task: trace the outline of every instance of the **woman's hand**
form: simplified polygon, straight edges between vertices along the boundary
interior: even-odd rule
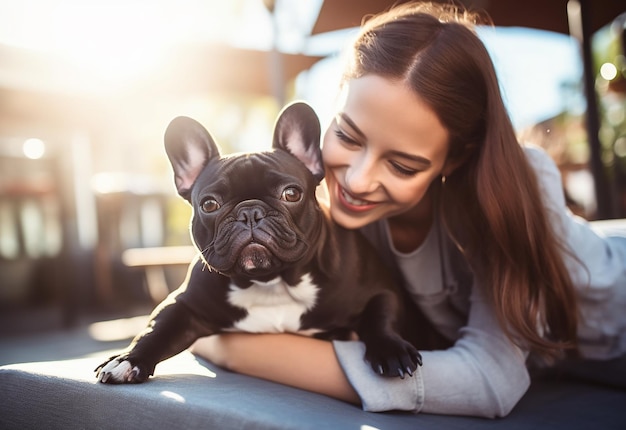
[[[329,396],[355,404],[360,404],[360,399],[348,381],[337,359],[331,342],[292,334],[267,334],[229,333],[199,339],[189,348],[192,352],[220,366],[235,372],[257,377]]]

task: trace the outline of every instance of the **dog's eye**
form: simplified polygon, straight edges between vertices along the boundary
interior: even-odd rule
[[[203,212],[208,213],[214,212],[220,208],[220,204],[214,199],[210,198],[208,198],[201,203],[201,207]]]
[[[302,195],[301,191],[298,189],[294,187],[288,187],[283,191],[281,195],[281,199],[288,202],[296,202],[300,200]]]

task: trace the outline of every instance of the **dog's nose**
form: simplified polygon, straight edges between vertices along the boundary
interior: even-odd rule
[[[256,225],[259,221],[265,217],[265,212],[262,208],[258,207],[243,207],[238,210],[237,215],[237,220],[247,225]]]

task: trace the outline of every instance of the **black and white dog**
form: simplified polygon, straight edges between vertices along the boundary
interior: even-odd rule
[[[421,357],[416,348],[399,334],[398,327],[401,307],[392,281],[367,241],[357,232],[344,229],[333,223],[316,199],[315,190],[324,175],[320,147],[320,123],[314,111],[305,103],[293,103],[282,111],[275,125],[272,151],[221,156],[214,140],[204,127],[190,118],[178,117],[171,122],[165,133],[165,147],[173,168],[177,192],[193,206],[191,233],[200,254],[190,266],[186,281],[153,311],[147,328],[137,335],[125,352],[110,358],[96,369],[98,380],[104,383],[135,383],[147,380],[157,363],[186,349],[198,338],[228,331],[264,332],[291,332],[325,338],[343,338],[355,331],[366,346],[366,358],[376,372],[388,376],[411,374],[421,363]]]

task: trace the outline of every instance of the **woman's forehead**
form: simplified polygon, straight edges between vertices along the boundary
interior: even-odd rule
[[[435,112],[401,81],[393,80],[375,75],[366,75],[362,77],[347,81],[344,89],[345,93],[342,101],[338,107],[338,113],[335,119],[340,126],[347,127],[355,133],[361,135],[366,140],[384,142],[404,152],[412,153],[425,151],[429,157],[433,157],[441,150],[447,151],[448,134]]]

